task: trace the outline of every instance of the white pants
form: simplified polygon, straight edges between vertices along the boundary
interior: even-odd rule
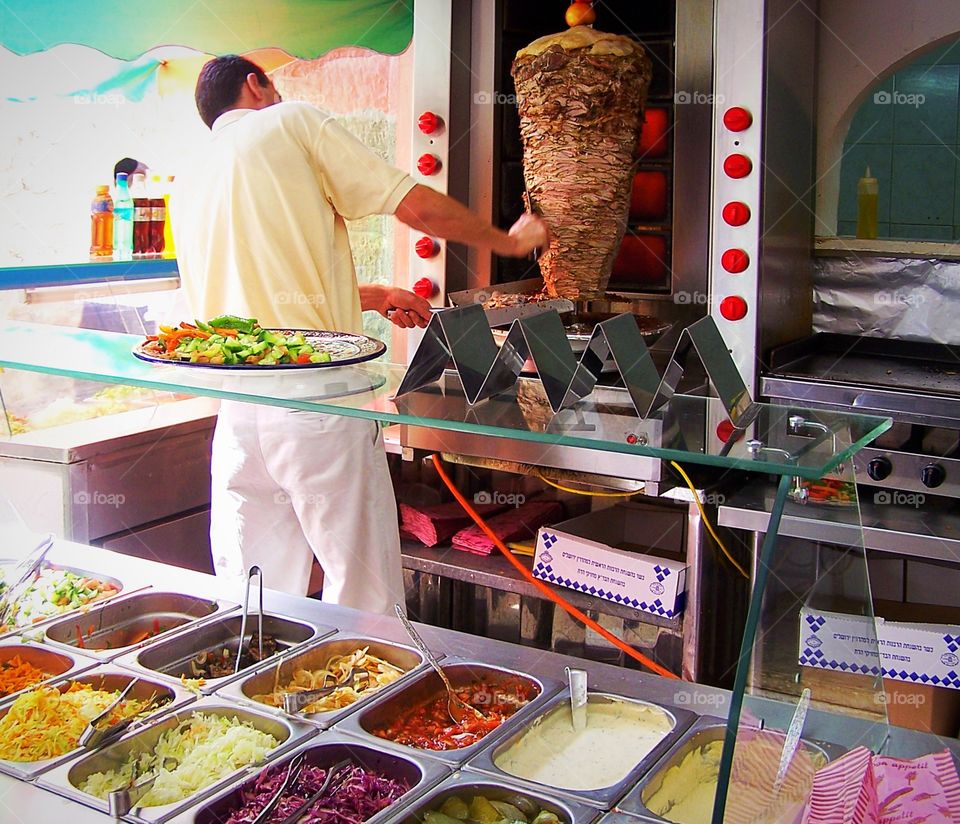
[[[396,504],[378,423],[367,420],[223,400],[214,436],[212,454],[211,541],[216,574],[241,580],[251,565],[261,566],[265,587],[297,595],[306,595],[314,555],[324,570],[323,600],[376,613],[393,614],[393,605],[404,601]]]

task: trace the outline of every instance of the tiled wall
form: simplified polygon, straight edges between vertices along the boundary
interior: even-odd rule
[[[841,171],[838,235],[855,236],[857,213],[857,183],[868,164],[879,185],[878,237],[946,241],[960,239],[960,40],[920,57],[876,86],[855,115],[845,142]]]

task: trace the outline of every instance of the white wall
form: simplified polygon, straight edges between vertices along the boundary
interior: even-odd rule
[[[931,50],[960,36],[960,0],[820,0],[820,19],[817,128],[817,181],[816,204],[818,234],[824,233],[824,226],[836,231],[841,157],[844,139],[857,108],[876,84],[923,52]]]

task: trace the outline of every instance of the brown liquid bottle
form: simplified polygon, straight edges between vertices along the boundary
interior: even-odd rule
[[[163,195],[161,178],[158,174],[151,177],[151,185],[148,190],[150,214],[150,248],[152,257],[160,257],[164,249],[165,240],[164,233],[166,205]]]
[[[91,205],[91,235],[90,258],[100,260],[110,258],[113,254],[113,214],[114,204],[109,192],[109,186],[103,185],[97,187],[95,197]]]
[[[147,194],[145,176],[141,173],[134,173],[130,192],[134,206],[133,231],[133,258],[141,259],[150,255],[150,202]]]

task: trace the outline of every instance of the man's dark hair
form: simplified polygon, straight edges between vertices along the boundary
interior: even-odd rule
[[[224,55],[211,60],[204,65],[198,77],[195,94],[198,111],[204,123],[210,128],[218,117],[232,107],[240,93],[249,73],[255,74],[260,85],[267,86],[269,82],[267,77],[261,68],[246,58],[236,55]]]

